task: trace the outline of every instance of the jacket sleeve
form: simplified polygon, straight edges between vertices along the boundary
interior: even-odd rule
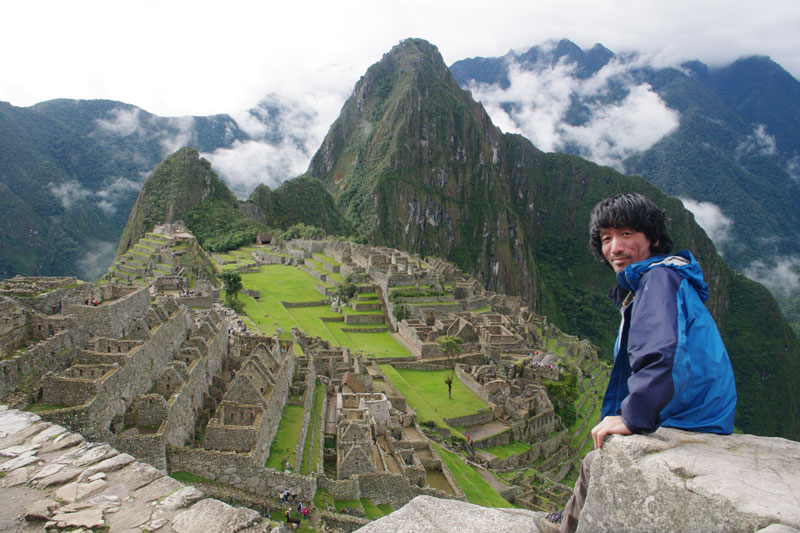
[[[627,342],[627,348],[632,374],[628,380],[629,395],[621,403],[621,415],[626,426],[634,433],[653,432],[661,425],[660,411],[670,402],[675,392],[672,373],[675,351],[678,344],[678,325],[677,292],[683,278],[669,268],[656,267],[642,276],[634,299]]]

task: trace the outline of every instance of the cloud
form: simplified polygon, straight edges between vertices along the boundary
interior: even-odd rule
[[[745,138],[736,148],[736,153],[739,157],[748,155],[767,156],[773,156],[777,154],[777,145],[774,137],[767,133],[766,126],[762,124],[758,124],[754,129],[752,133]]]
[[[800,155],[796,154],[792,158],[787,161],[787,171],[790,176],[795,182],[800,184]]]
[[[113,109],[108,113],[113,117],[109,119],[96,119],[97,126],[106,131],[115,135],[124,137],[129,136],[135,133],[142,134],[142,128],[139,115],[141,110],[138,108],[126,108],[118,107]]]
[[[302,146],[298,146],[289,140],[285,140],[277,146],[261,141],[235,141],[231,148],[220,148],[211,153],[201,155],[212,162],[214,170],[220,174],[235,195],[241,199],[246,198],[258,184],[263,183],[273,189],[288,179],[304,172],[308,164],[309,156]]]
[[[183,117],[173,117],[165,119],[166,125],[157,135],[162,150],[162,154],[166,156],[175,152],[179,149],[185,146],[191,146],[196,138],[194,127],[194,117],[189,116]]]
[[[142,184],[124,177],[119,177],[95,193],[98,200],[97,206],[108,215],[115,214],[119,203],[124,200],[134,192],[138,192],[141,188]]]
[[[80,278],[86,281],[96,281],[100,276],[106,272],[108,268],[112,263],[116,248],[115,244],[111,242],[102,241],[98,241],[89,245],[87,253],[76,264]]]
[[[202,154],[213,166],[238,198],[246,198],[258,184],[264,184],[273,189],[285,181],[303,173],[307,168],[311,158],[320,145],[330,125],[338,114],[342,104],[342,91],[327,90],[289,96],[272,94],[265,98],[254,108],[231,115],[238,127],[252,139],[245,141],[236,141],[229,147]]]
[[[631,69],[647,63],[647,58],[637,57],[624,60],[614,59],[592,76],[585,79],[574,78],[576,65],[562,62],[533,70],[525,69],[513,59],[510,60],[508,77],[510,85],[504,90],[497,85],[475,84],[469,87],[475,99],[481,101],[495,124],[505,131],[519,133],[527,137],[539,148],[545,151],[567,151],[574,152],[597,163],[621,168],[624,159],[634,153],[648,148],[679,126],[679,113],[668,107],[651,86],[634,82],[630,74]]]
[[[711,202],[700,202],[687,198],[680,198],[685,208],[691,212],[694,216],[696,221],[703,229],[716,246],[720,254],[723,256],[722,247],[731,240],[731,231],[733,227],[733,221],[722,213],[721,209],[715,204]]]
[[[782,257],[776,259],[775,264],[769,265],[760,260],[754,262],[748,267],[743,272],[747,277],[761,283],[769,289],[774,295],[788,295],[800,289],[800,275],[798,275],[798,269],[800,269],[800,257]]]
[[[75,204],[92,196],[92,192],[85,188],[77,181],[75,180],[57,185],[51,182],[47,184],[50,191],[60,202],[65,210],[71,209]]]

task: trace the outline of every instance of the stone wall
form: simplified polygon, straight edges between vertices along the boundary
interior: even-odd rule
[[[380,324],[384,324],[384,318],[383,314],[378,314],[358,315],[350,314],[345,316],[345,324],[350,325]]]
[[[143,287],[117,299],[104,301],[97,307],[74,300],[64,300],[61,312],[65,315],[75,316],[76,322],[98,336],[112,338],[134,337],[131,325],[134,320],[145,316],[150,306],[150,299],[146,288]]]
[[[93,440],[110,440],[112,436],[110,425],[115,416],[123,416],[128,406],[132,404],[136,397],[149,391],[155,381],[154,369],[163,368],[169,364],[189,331],[191,319],[187,311],[178,311],[169,321],[155,329],[150,340],[132,351],[126,364],[99,383],[96,396],[84,406],[41,413],[42,418],[65,426]]]
[[[86,330],[81,328],[72,328],[61,332],[26,349],[23,353],[12,358],[0,361],[0,398],[4,397],[15,390],[19,386],[37,380],[48,371],[55,372],[60,372],[68,368],[71,362],[73,352],[82,347],[88,342],[88,334]]]
[[[313,433],[313,427],[314,421],[312,420],[315,391],[316,377],[317,375],[313,359],[308,359],[308,372],[306,376],[304,406],[303,423],[297,445],[295,461],[296,471],[301,471],[301,464],[304,451],[307,433],[310,429]]]
[[[287,490],[297,494],[301,500],[312,501],[318,485],[315,478],[265,468],[263,461],[257,461],[253,453],[241,453],[167,446],[167,460],[170,472],[185,471],[242,489],[265,495],[277,495],[280,491]]]
[[[490,396],[483,386],[474,379],[470,374],[463,370],[463,368],[459,363],[456,367],[456,375],[463,384],[485,402],[490,403]]]
[[[444,422],[451,426],[472,426],[481,425],[489,422],[494,418],[494,414],[490,409],[485,411],[460,417],[450,418],[443,418]]]

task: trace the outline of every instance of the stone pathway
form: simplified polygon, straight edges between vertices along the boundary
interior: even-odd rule
[[[91,443],[59,426],[43,421],[36,415],[0,406],[0,530],[13,533],[64,530],[130,532],[152,531],[181,533],[206,532],[255,533],[275,530],[275,525],[263,520],[259,513],[251,509],[233,507],[217,500],[207,498],[196,488],[184,485],[151,466],[137,461],[130,455],[120,453],[106,444]]]

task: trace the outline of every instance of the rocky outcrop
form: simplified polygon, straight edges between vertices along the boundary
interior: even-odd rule
[[[442,532],[481,533],[537,533],[537,528],[534,523],[535,512],[521,509],[509,509],[489,508],[454,500],[446,500],[428,496],[418,496],[402,508],[356,531],[360,533],[392,533],[400,531],[433,533]]]
[[[721,436],[662,428],[653,434],[611,438],[602,448],[593,464],[588,494],[577,532],[670,531],[800,531],[800,443],[779,438],[768,438],[746,435]]]
[[[263,519],[257,511],[244,508],[236,508],[219,501],[207,498],[196,488],[183,485],[150,465],[134,461],[133,457],[119,453],[107,445],[86,442],[80,435],[70,433],[63,427],[43,421],[36,415],[0,406],[0,502],[0,530],[11,532],[81,530],[207,532],[257,532],[274,531],[278,524]]]
[[[652,435],[617,436],[608,440],[593,463],[588,497],[578,527],[578,532],[634,532],[671,531],[800,533],[800,443],[783,439],[741,435],[721,436],[662,428]],[[537,532],[533,512],[519,509],[489,509],[463,502],[419,496],[401,509],[358,530],[362,533],[377,533],[399,531],[428,532]]]

